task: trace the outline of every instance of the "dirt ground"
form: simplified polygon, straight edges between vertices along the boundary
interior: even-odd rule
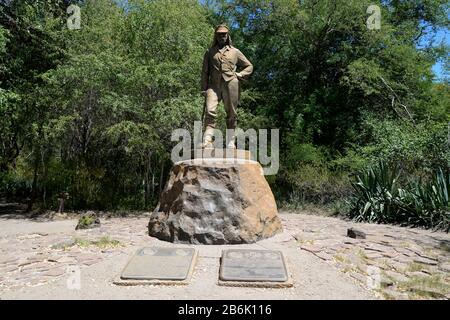
[[[102,219],[101,228],[74,231],[78,220],[37,221],[2,215],[0,221],[0,299],[219,299],[264,299],[380,299],[449,298],[448,283],[450,270],[446,270],[450,261],[448,246],[450,239],[449,234],[397,227],[354,223],[335,218],[289,213],[280,213],[285,232],[254,244],[213,246],[172,244],[147,236],[148,217],[135,217]],[[190,284],[179,286],[117,286],[112,283],[135,251],[144,246],[192,247],[198,249],[199,255]],[[229,248],[244,248],[281,250],[285,256],[294,285],[290,288],[258,288],[217,286],[221,251]],[[422,296],[404,285],[420,276],[429,281],[439,276],[439,281]],[[355,226],[369,235],[364,241],[347,238],[346,229]],[[80,287],[75,289],[69,282],[74,276],[67,271],[72,267],[80,268]],[[371,286],[373,276],[366,272],[368,267],[377,270],[381,285]],[[396,267],[400,265],[405,268],[401,273]]]

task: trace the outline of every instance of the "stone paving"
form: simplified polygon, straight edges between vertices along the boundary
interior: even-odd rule
[[[0,289],[14,289],[26,286],[33,286],[42,284],[65,275],[69,267],[77,266],[81,268],[88,267],[123,252],[123,248],[128,245],[145,245],[145,241],[148,237],[145,226],[149,218],[112,218],[114,219],[103,220],[100,228],[74,231],[70,233],[59,233],[55,234],[37,233],[18,235],[9,235],[0,237]],[[77,221],[74,221],[74,229]]]
[[[351,222],[334,218],[304,215],[301,221],[285,224],[285,228],[291,230],[301,249],[309,252],[319,258],[335,266],[364,286],[379,292],[384,299],[420,299],[424,298],[441,299],[450,299],[450,237],[447,233],[393,226]],[[366,239],[355,239],[347,237],[347,230],[351,226],[366,233]]]
[[[357,223],[336,218],[291,213],[280,215],[284,229],[284,233],[277,238],[287,247],[295,247],[323,260],[347,274],[350,279],[368,290],[374,291],[380,298],[391,299],[450,299],[450,236],[446,233],[384,225]],[[51,233],[39,232],[19,234],[4,234],[0,236],[0,291],[13,290],[24,287],[37,286],[60,278],[66,274],[68,267],[75,266],[86,268],[125,252],[125,247],[150,245],[147,230],[148,216],[137,218],[120,218],[102,219],[101,228],[74,231],[77,220],[73,220],[73,231],[69,232]],[[354,239],[347,237],[347,229],[353,227],[368,234],[366,239]]]

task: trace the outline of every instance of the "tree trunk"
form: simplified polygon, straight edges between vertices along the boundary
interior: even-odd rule
[[[161,169],[159,183],[159,193],[161,194],[163,186],[163,182],[164,168],[164,160],[162,160],[161,163]]]
[[[46,191],[47,191],[46,187],[46,183],[48,172],[48,167],[46,166],[45,155],[45,151],[42,151],[41,154],[41,158],[43,170],[42,182],[43,184],[43,207],[46,208],[47,208],[46,199]]]
[[[144,196],[145,194],[144,201],[144,207],[146,208],[149,202],[149,193],[150,189],[149,184],[149,179],[151,160],[151,152],[149,151],[147,156],[146,159],[145,179],[145,185]]]
[[[64,203],[65,199],[63,198],[59,198],[58,201],[59,199],[59,204],[58,213],[63,213],[64,211]]]
[[[154,196],[155,192],[155,175],[153,170],[152,175],[152,196]]]
[[[36,196],[37,180],[37,174],[39,166],[39,160],[38,156],[35,156],[34,167],[34,172],[32,186],[31,194],[26,211],[26,212],[30,212],[32,209],[33,205],[35,201]]]

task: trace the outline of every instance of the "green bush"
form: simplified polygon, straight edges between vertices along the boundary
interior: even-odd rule
[[[450,149],[448,143],[448,129],[446,123],[432,123],[426,122],[414,124],[410,122],[389,119],[381,120],[370,116],[366,118],[366,132],[370,137],[371,143],[366,146],[361,148],[360,153],[373,165],[381,161],[391,164],[396,163],[403,168],[405,173],[409,173],[412,175],[422,175],[429,176],[440,167],[445,169],[450,163]],[[403,175],[402,179],[407,177]]]
[[[31,192],[32,182],[27,179],[23,177],[19,176],[12,172],[0,172],[0,196],[4,196],[10,199],[23,199],[30,195]]]
[[[350,207],[349,216],[358,221],[363,221],[385,223],[398,223],[403,225],[418,226],[448,230],[450,229],[450,204],[449,200],[450,178],[450,172],[439,169],[429,181],[424,181],[420,178],[402,187],[399,177],[404,173],[398,166],[390,166],[381,160],[377,166],[372,166],[359,172],[351,182],[353,189],[353,194],[349,201]]]
[[[427,226],[439,229],[444,229],[448,231],[450,228],[450,204],[449,200],[450,180],[450,174],[447,170],[446,174],[440,168],[435,174],[431,180],[424,183],[420,179],[412,184],[409,192],[402,192],[400,205],[404,220],[408,221],[410,225],[419,226]],[[414,213],[411,217],[410,213]]]
[[[346,174],[339,172],[333,172],[323,165],[303,164],[294,169],[288,170],[282,173],[283,182],[288,185],[288,190],[281,202],[291,207],[300,207],[306,204],[328,205],[339,199],[347,197],[350,195],[351,188]]]

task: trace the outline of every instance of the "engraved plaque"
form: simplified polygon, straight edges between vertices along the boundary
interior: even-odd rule
[[[220,280],[229,281],[250,281],[273,282],[284,282],[288,280],[286,265],[281,251],[261,250],[246,250],[230,249],[223,252],[221,261],[220,272]]]
[[[192,248],[175,248],[153,247],[146,247],[138,250],[134,256],[130,260],[122,272],[121,279],[154,280],[182,280],[186,279],[193,263],[195,250]]]

